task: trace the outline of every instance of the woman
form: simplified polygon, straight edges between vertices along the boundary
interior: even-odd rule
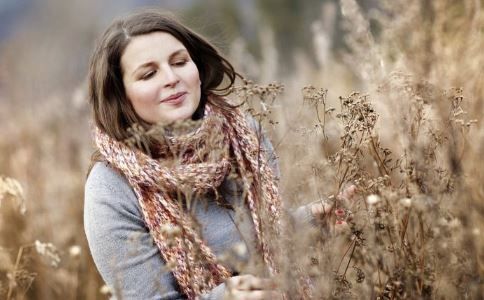
[[[85,229],[90,249],[97,267],[106,283],[123,299],[224,299],[265,299],[280,297],[270,277],[276,273],[275,244],[271,237],[280,232],[282,208],[276,184],[277,166],[270,143],[259,131],[256,122],[223,99],[238,75],[230,63],[207,41],[169,16],[154,10],[145,10],[115,21],[108,27],[93,54],[89,74],[89,98],[95,123],[94,138],[98,150],[93,157],[94,163],[85,185]],[[314,204],[302,207],[291,213],[297,224],[311,223],[315,216],[326,213],[329,208]],[[259,261],[263,269],[241,270],[218,258],[233,249],[248,249],[237,252],[242,261]],[[178,134],[175,124],[192,119],[200,121]],[[153,135],[146,133],[153,124],[164,125],[164,130]],[[139,130],[143,131],[148,140],[139,141]]]

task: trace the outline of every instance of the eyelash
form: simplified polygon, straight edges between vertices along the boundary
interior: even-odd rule
[[[150,71],[144,74],[141,78],[142,80],[146,80],[152,77],[156,72],[156,70],[151,70],[153,71]]]
[[[172,64],[175,66],[183,66],[189,61],[187,60],[182,60],[178,61]]]
[[[152,70],[144,74],[141,78],[143,80],[147,80],[151,78],[157,72],[156,70]],[[181,61],[174,62],[172,65],[176,67],[181,67],[185,65],[189,61],[187,60],[179,60]]]

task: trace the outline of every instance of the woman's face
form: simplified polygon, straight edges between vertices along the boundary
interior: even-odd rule
[[[151,123],[169,124],[175,121],[188,119],[192,116],[200,103],[201,85],[198,69],[183,44],[169,33],[163,32],[155,32],[133,37],[121,57],[121,65],[123,73],[123,82],[127,96],[137,114],[144,120]]]

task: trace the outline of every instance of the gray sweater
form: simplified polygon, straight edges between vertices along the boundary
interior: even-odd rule
[[[165,269],[165,263],[144,222],[140,206],[134,192],[125,178],[105,163],[99,162],[92,168],[85,185],[84,220],[85,231],[93,259],[105,283],[115,291],[113,299],[185,299],[178,286],[172,273]],[[228,209],[217,205],[213,199],[199,199],[195,201],[195,216],[201,227],[202,237],[215,254],[219,256],[239,245],[245,245],[247,252],[245,260],[260,254],[255,251],[255,234],[249,212],[243,203],[241,186],[232,180],[227,179],[222,183],[219,193],[236,209]],[[307,205],[290,212],[297,225],[310,224],[313,220]],[[209,293],[200,297],[204,299],[223,299],[225,284],[220,284]],[[270,164],[275,173],[279,174],[276,160],[273,154],[272,147],[267,139],[262,139],[261,146],[271,154]]]

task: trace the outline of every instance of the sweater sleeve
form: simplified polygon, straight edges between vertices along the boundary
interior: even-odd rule
[[[114,299],[186,299],[179,291],[178,286],[172,272],[165,269],[165,263],[145,224],[135,195],[125,178],[103,163],[97,163],[91,171],[85,185],[84,222],[85,232],[91,253],[97,268],[106,284],[111,287],[114,292]],[[223,299],[224,284],[217,286],[211,293],[202,296],[202,299],[213,300]]]

